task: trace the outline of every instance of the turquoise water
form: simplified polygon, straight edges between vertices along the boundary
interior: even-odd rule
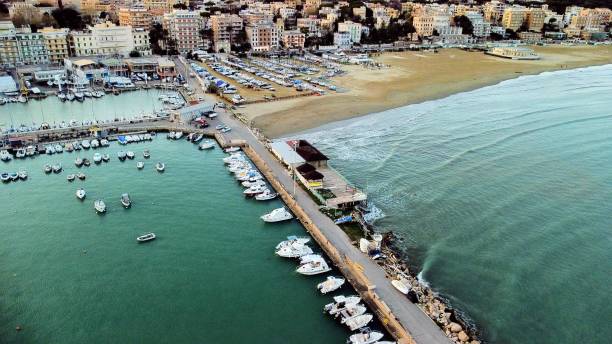
[[[114,143],[109,148],[96,150],[111,155],[110,163],[80,169],[88,176],[85,181],[66,182],[66,175],[78,171],[73,162],[76,156],[92,158],[94,151],[46,156],[0,164],[0,170],[29,170],[28,181],[0,184],[0,343],[342,343],[350,333],[338,323],[322,314],[322,307],[331,297],[319,295],[315,287],[324,277],[306,277],[295,273],[296,262],[274,256],[274,246],[290,234],[306,235],[303,229],[296,221],[280,224],[264,224],[258,216],[282,205],[280,201],[258,202],[242,197],[242,188],[225,169],[221,159],[224,155],[218,148],[212,151],[198,151],[196,146],[185,141],[172,142],[160,137],[153,141],[121,147]],[[61,174],[44,175],[43,164],[61,162],[65,169]],[[122,148],[136,152],[137,159],[121,163],[115,153]],[[145,244],[136,244],[135,237],[149,231],[155,232],[159,239]],[[105,200],[109,212],[102,216],[95,214],[93,203],[98,197]],[[130,210],[123,209],[118,199],[123,192],[129,192],[134,204]],[[152,155],[143,170],[136,170],[136,161],[142,160],[143,149],[150,149]],[[82,186],[87,190],[87,199],[82,203],[75,198],[75,190]],[[166,163],[166,173],[156,173],[154,165],[158,160]]]
[[[163,108],[162,104],[158,99],[159,95],[173,93],[158,89],[130,91],[119,95],[108,94],[100,98],[87,98],[84,102],[72,101],[61,102],[55,95],[39,100],[31,100],[26,103],[10,103],[0,107],[0,129],[14,127],[18,127],[22,124],[30,127],[33,122],[39,125],[44,122],[51,124],[59,124],[63,121],[68,122],[72,120],[80,121],[111,120],[117,118],[130,118],[154,112]]]
[[[612,65],[522,77],[492,86],[438,100],[396,109],[318,129],[304,135],[332,159],[333,165],[350,180],[367,189],[372,200],[387,216],[377,222],[382,230],[393,230],[405,239],[400,245],[425,280],[473,319],[480,328],[485,339],[495,343],[609,343],[612,337],[610,295],[612,268],[612,236],[610,215],[612,201]]]

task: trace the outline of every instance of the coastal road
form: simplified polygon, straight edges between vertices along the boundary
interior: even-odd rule
[[[387,304],[397,319],[418,344],[447,344],[451,342],[437,325],[419,308],[408,300],[406,296],[397,291],[386,277],[384,270],[368,257],[351,244],[351,240],[341,228],[334,224],[332,220],[319,211],[319,207],[302,188],[296,187],[295,199],[330,242],[339,252],[363,267],[363,272],[370,282],[376,286],[375,291],[381,300]],[[245,140],[265,162],[286,190],[293,190],[293,179],[287,170],[266,148],[251,131],[251,130],[225,110],[217,109],[219,120],[233,128],[231,132],[224,134],[227,139]],[[209,95],[204,95],[200,87],[194,83],[192,86],[197,93],[205,97],[209,101],[217,101]],[[180,65],[179,70],[186,71],[190,67],[184,66],[178,60],[176,65]]]

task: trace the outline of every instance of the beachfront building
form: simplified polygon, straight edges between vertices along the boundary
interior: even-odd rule
[[[506,6],[505,2],[495,0],[485,3],[483,6],[483,10],[484,18],[487,22],[492,23],[500,23],[503,17]]]
[[[246,33],[253,52],[269,52],[275,50],[279,48],[280,37],[276,25],[270,22],[262,22],[254,25],[246,26]]]
[[[612,10],[605,8],[596,8],[594,9],[582,9],[577,16],[574,16],[571,20],[571,26],[585,30],[596,31],[603,31],[602,28],[606,23],[610,23],[612,20]]]
[[[305,18],[297,18],[297,28],[304,32],[309,37],[317,36],[315,37],[321,36],[321,19],[314,16],[310,16]]]
[[[69,57],[68,36],[69,30],[66,28],[62,28],[56,29],[52,27],[46,27],[38,31],[43,35],[43,38],[45,43],[45,47],[49,58],[49,62],[55,64],[62,64],[65,58]]]
[[[145,29],[149,29],[152,23],[153,18],[150,12],[144,7],[141,4],[140,6],[124,7],[120,8],[118,14],[120,26],[130,26],[135,29],[140,28]]]
[[[141,29],[135,31],[129,26],[117,26],[109,21],[91,26],[82,31],[71,32],[69,38],[69,44],[70,50],[73,56],[110,55],[115,55],[128,56],[130,52],[134,50],[143,51],[148,51],[148,39],[144,39],[148,35],[148,31]],[[135,42],[135,36],[138,40],[137,45]]]
[[[243,20],[240,16],[233,14],[217,14],[210,17],[210,22],[213,33],[213,38],[214,48],[216,52],[220,52],[222,50],[228,53],[231,49],[231,43],[237,40],[237,38],[243,29]]]
[[[350,33],[345,31],[341,31],[339,32],[335,32],[334,35],[333,39],[334,45],[338,46],[338,47],[343,49],[350,48],[352,44],[351,37]]]
[[[20,59],[18,45],[16,37],[16,29],[11,21],[0,21],[0,66],[13,66],[17,64]]]
[[[150,42],[149,30],[142,28],[132,29],[132,36],[134,44],[133,51],[137,51],[141,56],[147,56],[152,54]]]
[[[544,25],[544,21],[546,17],[546,13],[543,9],[539,8],[529,8],[526,12],[525,16],[528,30],[531,31],[540,32]]]
[[[168,31],[169,37],[174,40],[176,50],[180,53],[185,53],[203,48],[203,41],[199,31],[204,27],[203,19],[198,12],[185,10],[175,10],[171,12],[163,15],[163,28]]]
[[[282,41],[285,48],[292,49],[303,49],[305,44],[305,34],[297,30],[292,30],[288,31],[284,31],[282,34]]]
[[[417,34],[421,37],[425,37],[433,35],[434,25],[434,16],[430,14],[419,14],[413,18],[413,25]]]
[[[572,21],[572,17],[578,16],[583,9],[583,7],[579,6],[567,6],[564,13],[563,18],[563,22],[565,26],[569,25]]]
[[[352,43],[360,43],[361,39],[362,31],[362,26],[360,23],[356,23],[351,21],[345,21],[341,23],[338,23],[338,32],[348,32]]]
[[[469,19],[473,27],[473,36],[479,38],[486,38],[490,36],[491,30],[491,24],[485,21],[483,15],[477,12],[466,12],[464,15]]]
[[[45,44],[45,40],[42,33],[33,33],[29,27],[24,27],[26,28],[17,29],[17,34],[16,36],[18,44],[20,62],[24,64],[49,64],[49,56]]]
[[[518,30],[523,24],[525,20],[527,11],[525,7],[519,6],[513,6],[505,9],[502,20],[502,25],[505,29],[509,29],[514,31],[518,31]]]

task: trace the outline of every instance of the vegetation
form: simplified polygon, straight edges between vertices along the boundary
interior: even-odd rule
[[[406,37],[409,33],[413,33],[416,31],[413,26],[411,21],[406,20],[402,23],[397,20],[392,20],[388,26],[378,29],[374,28],[370,30],[370,34],[362,39],[362,42],[366,44],[370,44],[391,43],[398,40],[400,38]]]
[[[465,34],[472,35],[473,33],[473,26],[470,20],[466,16],[462,15],[460,16],[455,16],[453,20],[456,25],[462,27],[462,33]]]
[[[141,53],[140,52],[136,50],[132,50],[129,54],[130,57],[134,58],[141,57]]]
[[[73,8],[57,8],[52,11],[51,14],[54,19],[59,27],[64,28],[68,28],[71,30],[81,30],[85,28],[85,23],[82,16],[80,12]]]
[[[213,83],[209,83],[206,89],[206,92],[209,93],[213,94],[217,94],[219,93],[219,89],[218,86]]]

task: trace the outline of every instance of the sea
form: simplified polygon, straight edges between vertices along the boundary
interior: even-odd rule
[[[122,146],[115,143],[94,152],[111,155],[111,162],[79,168],[73,164],[76,157],[93,159],[94,150],[41,156],[0,164],[0,171],[27,170],[28,180],[0,184],[0,343],[344,343],[351,333],[339,322],[324,314],[322,308],[334,295],[355,293],[347,286],[330,295],[321,295],[315,287],[326,275],[304,276],[295,272],[297,261],[274,255],[274,247],[289,235],[308,236],[303,227],[296,221],[266,225],[259,217],[283,205],[280,200],[261,202],[244,198],[243,189],[225,167],[222,158],[228,156],[218,148],[204,152],[188,141],[170,141],[159,135],[153,141]],[[45,175],[43,165],[59,163],[63,166],[63,173]],[[122,162],[117,159],[118,150],[130,150],[136,153],[136,159]],[[97,215],[92,205],[96,199],[103,199],[107,206],[107,214]],[[158,236],[155,241],[138,244],[135,237],[152,231]],[[124,209],[120,203],[122,193],[129,193],[133,203],[131,209]],[[66,175],[83,171],[87,179],[67,182]],[[74,195],[78,188],[86,189],[87,198],[80,202]],[[157,172],[154,166],[160,160],[167,165],[164,173]],[[136,168],[137,160],[146,162],[143,171]],[[150,150],[152,158],[145,160],[141,152]],[[321,251],[313,244],[315,252]]]
[[[370,201],[385,215],[376,221],[377,230],[395,232],[402,240],[398,245],[421,279],[465,314],[476,324],[484,341],[492,343],[609,343],[612,336],[611,316],[612,252],[612,64],[524,76],[472,91],[336,123],[295,136],[311,141],[331,159],[331,165],[356,185],[368,191]]]

